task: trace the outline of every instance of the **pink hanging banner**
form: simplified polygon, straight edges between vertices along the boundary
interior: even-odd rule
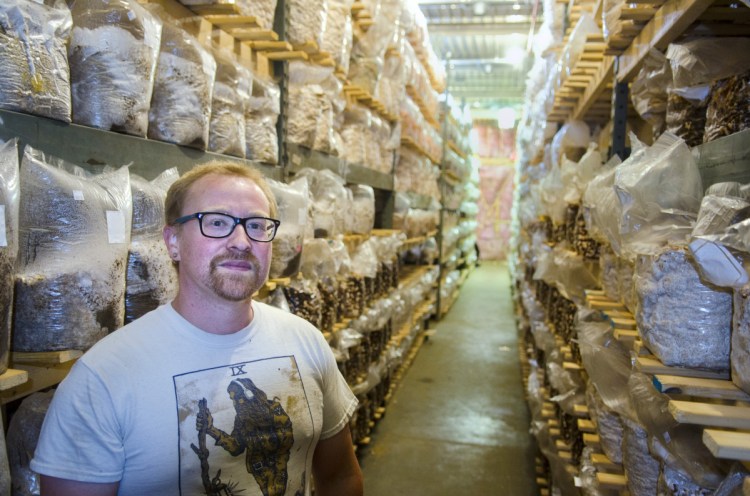
[[[513,198],[514,174],[514,168],[506,166],[480,166],[479,171],[479,181],[480,197],[478,201],[477,230],[477,241],[480,253],[480,260],[505,260],[509,249],[511,210]]]

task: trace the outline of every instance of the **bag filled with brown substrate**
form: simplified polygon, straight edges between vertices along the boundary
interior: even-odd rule
[[[164,223],[164,204],[168,187],[179,177],[176,167],[165,171],[150,182],[132,173],[130,178],[131,184],[133,207],[132,230],[128,258],[125,299],[125,324],[172,300],[177,293],[177,273],[162,237],[162,230]]]
[[[150,106],[156,65],[159,53],[162,26],[160,21],[134,0],[76,0],[72,6],[73,27],[68,52],[71,79],[72,121],[78,124],[144,137],[147,133]]]
[[[8,369],[14,293],[14,283],[18,250],[18,211],[20,200],[17,140],[12,140],[0,146],[0,375]]]
[[[51,6],[27,0],[4,0],[0,6],[0,62],[3,68],[3,76],[0,80],[0,108],[42,116],[67,122],[71,121],[70,75],[67,57],[67,45],[72,25],[71,12],[62,0]]]
[[[205,150],[208,145],[212,95],[216,70],[216,63],[212,54],[201,45],[198,40],[170,20],[162,10],[149,5],[151,12],[162,20],[162,32],[158,60],[154,79],[153,92],[149,111],[148,138]]]
[[[42,153],[27,146],[22,160],[20,179],[21,199],[19,213],[19,252],[15,291],[13,350],[19,352],[40,352],[72,349],[86,350],[107,334],[123,325],[125,280],[132,216],[132,202],[128,168],[122,167],[115,171],[92,175],[80,168],[56,159],[48,159]]]

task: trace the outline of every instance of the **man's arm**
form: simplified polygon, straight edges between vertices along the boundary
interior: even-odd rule
[[[316,496],[362,496],[364,491],[363,486],[363,478],[358,461],[354,452],[350,430],[348,426],[334,436],[318,443],[313,458],[313,477]]]
[[[40,476],[40,492],[41,496],[116,496],[120,482],[108,483],[92,483],[76,481],[41,475]]]

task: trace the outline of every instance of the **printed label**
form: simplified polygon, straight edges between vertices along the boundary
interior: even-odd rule
[[[106,211],[107,218],[108,238],[110,244],[116,244],[127,242],[125,224],[125,218],[123,212],[119,211]]]
[[[78,201],[84,201],[84,195],[82,190],[73,190],[73,198]]]

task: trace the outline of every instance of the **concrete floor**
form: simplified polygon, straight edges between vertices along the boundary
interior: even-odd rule
[[[506,264],[485,262],[471,273],[453,307],[442,320],[431,325],[434,334],[425,342],[387,406],[385,415],[375,426],[369,445],[358,452],[365,479],[365,495],[370,496],[456,496],[495,495],[522,496],[539,494],[535,481],[534,461],[535,443],[529,432],[529,415],[523,393],[509,276]]]

